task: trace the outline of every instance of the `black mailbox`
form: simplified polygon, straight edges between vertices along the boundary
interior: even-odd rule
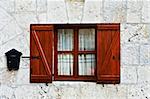
[[[22,54],[22,53],[14,49],[11,50],[5,53],[7,60],[8,71],[9,70],[13,70],[11,69],[15,70],[18,70],[19,68],[20,61],[20,57]]]

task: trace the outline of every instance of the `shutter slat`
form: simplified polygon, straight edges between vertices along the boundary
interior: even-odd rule
[[[111,30],[109,29],[114,30],[121,28],[120,27],[117,23],[115,24],[102,24],[98,25],[97,29],[99,30],[97,31],[106,30]]]
[[[97,32],[97,82],[100,83],[119,83],[120,81],[120,50],[120,24],[100,24],[102,25],[98,25],[97,28],[98,29]]]
[[[51,25],[46,25],[48,26],[44,25],[45,26],[41,25],[43,26],[35,25],[30,25],[32,26],[31,29],[33,30],[37,30],[35,31],[39,30],[43,30],[41,31],[46,30],[52,31],[53,30],[53,26]]]

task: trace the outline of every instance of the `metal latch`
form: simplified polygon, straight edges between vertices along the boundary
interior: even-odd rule
[[[22,58],[35,59],[40,59],[40,56],[30,56],[32,57],[28,56],[23,56]]]

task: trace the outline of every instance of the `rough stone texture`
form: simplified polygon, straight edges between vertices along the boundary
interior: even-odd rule
[[[108,85],[107,88],[107,93],[108,95],[106,99],[126,99],[127,93],[126,94],[127,90],[127,87],[123,85]]]
[[[47,0],[37,0],[37,10],[36,8],[37,12],[46,12],[47,10]]]
[[[2,79],[1,77],[2,81],[1,83],[3,84],[12,85],[16,85],[29,84],[29,69],[23,69],[21,68],[17,71],[9,71],[5,68],[3,68],[1,72],[1,74],[0,72]]]
[[[101,22],[102,20],[102,15],[101,17],[102,13],[102,0],[93,0],[95,1],[89,0],[85,0],[84,7],[83,17],[81,22],[84,23],[92,23]]]
[[[122,23],[126,21],[126,0],[115,0],[115,3],[114,0],[103,0],[102,14],[101,14],[103,17],[103,21],[106,22],[111,23],[109,22],[118,23]]]
[[[150,45],[141,45],[140,48],[140,64],[143,65],[150,65]]]
[[[22,33],[22,30],[21,30],[16,22],[12,20],[13,21],[11,21],[1,30],[1,34],[2,33],[0,37],[1,41],[0,43],[1,45],[7,43],[7,40],[8,42],[11,38],[12,39]]]
[[[5,52],[9,51],[9,50],[14,48],[22,52],[23,55],[27,55],[28,57],[29,53],[29,45],[28,47],[27,43],[24,42],[27,42],[24,36],[25,35],[17,35],[19,36],[15,36],[15,37],[11,39],[11,42],[7,42],[1,46],[0,54],[2,57],[5,53]]]
[[[148,84],[144,84],[146,83],[142,84],[130,85],[128,87],[128,99],[149,99],[150,97],[150,93],[149,95],[150,89],[150,85]]]
[[[150,0],[146,0],[143,2],[142,11],[142,22],[145,23],[150,23]]]
[[[129,24],[121,24],[121,33],[122,31],[121,36],[121,43],[149,43],[150,41],[150,35],[149,30],[150,32],[150,28],[149,24],[134,24],[136,23],[131,24],[127,23]]]
[[[132,65],[130,66],[134,65],[138,65],[139,63],[139,44],[122,44],[121,51],[121,61],[123,65]]]
[[[17,23],[21,29],[26,29],[24,30],[29,29],[30,25],[29,27],[29,22],[30,24],[33,23],[37,23],[37,20],[36,13],[32,12],[21,12],[19,13],[20,12],[16,13],[15,12],[14,16]]]
[[[142,83],[140,84],[146,83],[150,83],[150,76],[149,78],[150,72],[150,67],[148,66],[141,66],[143,67],[138,67],[138,71],[137,69],[138,73],[138,83]]]
[[[13,88],[10,87],[6,85],[2,85],[4,86],[0,86],[0,91],[1,89],[0,94],[0,98],[3,99],[13,99],[14,93],[14,92]]]
[[[22,1],[18,0],[15,0],[15,7],[17,12],[28,11],[35,11],[36,9],[36,0],[20,0]]]
[[[150,23],[150,1],[148,0],[143,0],[145,1],[141,0],[127,0],[127,22],[132,23]]]
[[[0,0],[0,99],[150,99],[150,65],[150,4],[150,0]],[[6,58],[4,53],[13,48],[14,48],[22,52],[24,56],[29,56],[30,34],[30,24],[36,23],[37,24],[42,23],[42,24],[65,23],[113,23],[121,23],[121,74],[121,83],[114,85],[103,85],[90,82],[63,82],[55,81],[47,86],[44,84],[33,84],[29,83],[29,59],[21,59],[20,64],[20,69],[17,71],[7,71]]]
[[[142,4],[143,3],[142,0],[128,0],[127,3],[127,22],[132,23],[140,23],[141,21],[142,12],[141,14]]]
[[[47,18],[48,16],[47,22],[52,23],[67,23],[68,21],[68,17],[67,13],[66,4],[64,1],[65,0],[55,0],[57,1],[51,0],[46,1],[48,2],[47,7]]]
[[[5,9],[1,8],[0,9],[0,13],[1,11],[0,16],[0,20],[1,18],[0,25],[0,30],[2,30],[8,23],[9,22],[13,19],[11,16]]]
[[[137,82],[138,73],[137,72],[137,67],[135,66],[131,67],[133,66],[125,66],[121,67],[121,83],[126,84],[136,84]]]
[[[83,9],[84,3],[83,2],[79,2],[71,1],[66,3],[67,9],[66,7],[68,15],[68,19],[69,23],[80,23],[82,18]],[[77,14],[77,12],[78,12],[78,13]]]
[[[8,12],[14,12],[15,10],[15,0],[0,0],[0,8],[4,9]]]

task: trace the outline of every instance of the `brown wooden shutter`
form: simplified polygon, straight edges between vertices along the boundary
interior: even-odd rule
[[[53,54],[52,50],[53,46],[53,25],[31,25],[30,40],[30,58],[31,56],[30,63],[30,82],[43,83],[53,82],[52,81],[52,60]]]
[[[101,25],[97,25],[97,82],[100,83],[120,83],[120,24],[99,24]]]

